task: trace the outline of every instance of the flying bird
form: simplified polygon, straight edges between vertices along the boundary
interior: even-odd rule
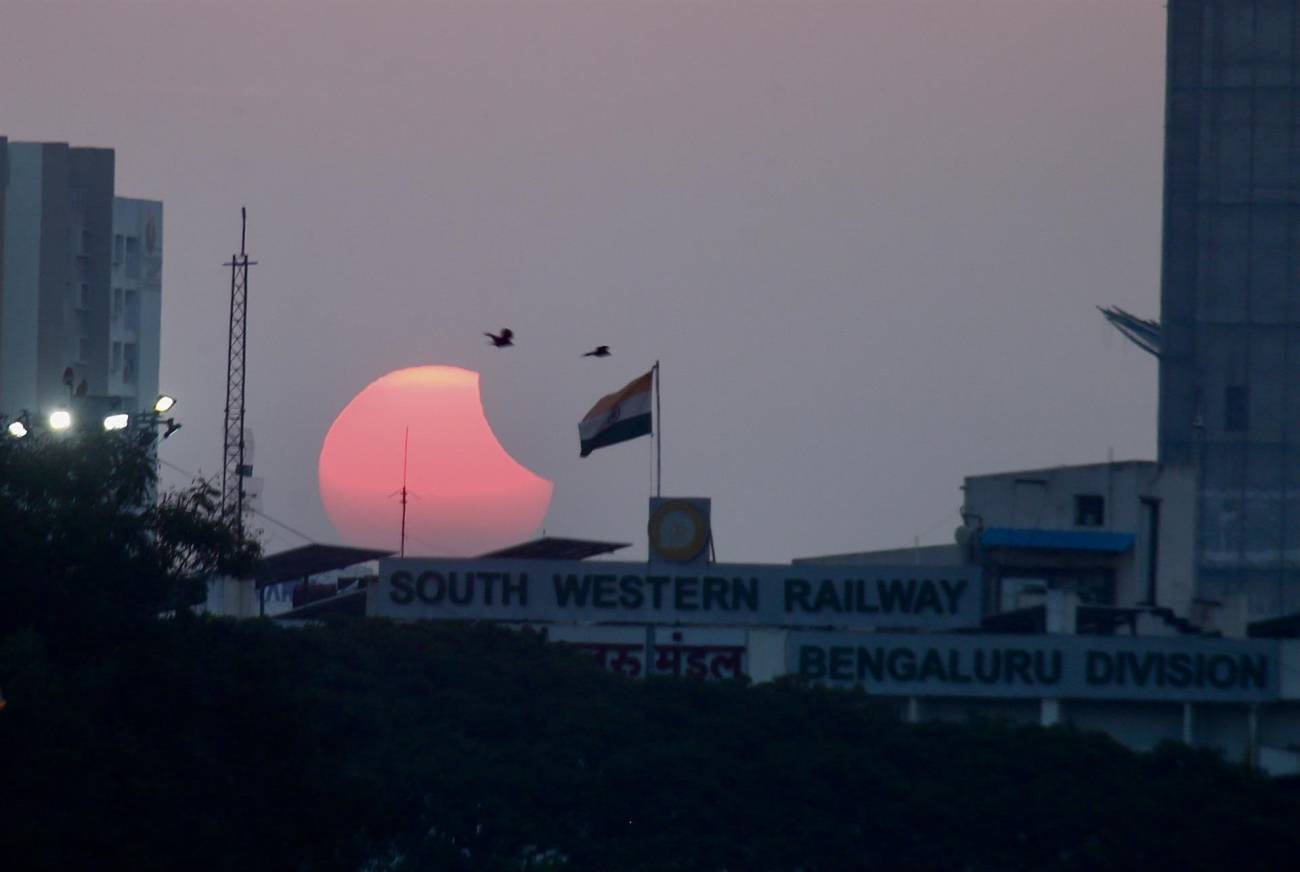
[[[508,328],[502,328],[499,336],[486,331],[484,335],[488,337],[493,345],[498,348],[513,346],[513,331]]]
[[[593,350],[585,353],[581,356],[602,357],[607,357],[611,355],[608,345],[600,345]]]

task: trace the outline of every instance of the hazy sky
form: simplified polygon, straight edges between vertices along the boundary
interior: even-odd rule
[[[718,558],[755,561],[952,539],[962,475],[1155,455],[1156,362],[1111,332],[1092,307],[1107,303],[1158,315],[1165,11],[1160,0],[868,0],[856,2],[363,2],[0,0],[0,135],[116,148],[118,193],[166,202],[162,379],[185,426],[163,449],[163,458],[189,471],[220,472],[229,278],[221,265],[238,246],[238,207],[248,205],[254,270],[250,296],[248,411],[267,513],[321,541],[338,541],[319,503],[315,465],[327,427],[357,390],[396,367],[442,362],[481,371],[486,412],[505,448],[556,486],[547,533],[643,542],[652,467],[649,439],[579,457],[576,424],[595,399],[663,360],[664,494],[712,496]],[[480,332],[510,325],[519,347],[494,352]],[[268,551],[303,541],[265,522]],[[603,362],[577,356],[598,342],[615,351]]]

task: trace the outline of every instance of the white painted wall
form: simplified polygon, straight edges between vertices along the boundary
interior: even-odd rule
[[[226,617],[251,618],[259,616],[254,580],[250,579],[238,579],[227,576],[216,576],[208,580],[207,595],[205,603],[199,610],[208,614]]]
[[[71,148],[61,143],[11,143],[3,144],[9,161],[3,221],[3,260],[0,271],[0,414],[15,415],[27,408],[36,419],[56,407],[68,407],[70,398],[61,378],[65,366],[74,366],[74,380],[87,380],[90,398],[73,402],[73,410],[97,417],[114,397],[121,398],[120,409],[130,412],[149,406],[157,394],[161,327],[162,203],[110,197],[113,180],[112,154],[108,150]],[[139,319],[129,338],[139,348],[136,383],[127,386],[113,367],[112,343],[126,339],[121,318],[113,318],[113,289],[129,287],[139,295]],[[127,278],[122,264],[111,264],[114,233],[129,234],[140,240],[142,268],[138,277]],[[88,305],[82,305],[81,283],[86,283]]]
[[[37,348],[39,305],[42,187],[42,152],[39,144],[9,143],[9,177],[4,204],[5,212],[3,223],[4,241],[3,279],[0,283],[3,293],[0,299],[0,413],[15,416],[25,408],[35,415],[38,411],[37,378]]]
[[[1125,461],[1121,462],[1058,467],[967,477],[965,481],[965,509],[985,529],[996,527],[1041,530],[1127,533],[1135,536],[1134,548],[1119,554],[1092,554],[1076,560],[1112,568],[1116,578],[1116,606],[1133,606],[1147,599],[1147,559],[1151,546],[1144,498],[1159,500],[1160,520],[1157,553],[1157,602],[1184,617],[1190,616],[1194,596],[1195,468],[1164,466],[1151,461]],[[1075,497],[1079,495],[1098,495],[1105,499],[1104,522],[1099,526],[1077,526]],[[1048,552],[1040,552],[1044,564],[1055,561]]]

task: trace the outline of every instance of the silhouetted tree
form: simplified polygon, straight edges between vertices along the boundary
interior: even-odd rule
[[[219,519],[215,493],[201,484],[154,501],[154,471],[147,447],[118,433],[0,444],[0,683],[9,702],[0,715],[0,862],[13,869],[124,868],[371,870],[714,870],[1222,868],[1292,869],[1300,852],[1300,797],[1208,753],[1174,746],[1139,755],[1101,735],[996,722],[905,724],[880,700],[786,680],[755,686],[684,679],[624,680],[534,635],[479,625],[431,622],[403,625],[372,619],[290,629],[262,620],[195,618],[181,607],[198,599],[204,574],[246,568],[257,550]]]
[[[116,868],[423,870],[714,870],[1222,868],[1291,869],[1300,846],[1300,797],[1209,754],[1176,747],[1138,755],[1099,735],[994,722],[908,725],[868,696],[780,682],[752,687],[681,679],[624,680],[533,636],[489,627],[446,623],[400,625],[374,620],[287,629],[265,620],[182,618],[141,624],[137,632],[80,661],[45,657],[32,631],[0,641],[0,677],[11,703],[0,716],[0,787],[7,802],[0,829],[5,861],[15,869]]]
[[[255,542],[240,539],[234,527],[221,519],[217,492],[204,482],[156,497],[157,480],[151,433],[134,431],[39,433],[20,439],[0,437],[0,636],[27,626],[55,639],[91,639],[115,628],[126,629],[161,613],[202,601],[205,578],[215,572],[239,573],[250,569],[259,552]]]

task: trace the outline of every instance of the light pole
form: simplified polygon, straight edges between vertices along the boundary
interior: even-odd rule
[[[105,431],[113,431],[126,430],[133,422],[144,421],[151,439],[161,424],[167,425],[161,438],[166,439],[183,426],[172,417],[164,419],[160,416],[171,410],[178,401],[169,395],[163,394],[158,397],[151,410],[134,413],[115,412],[103,417],[103,427]]]
[[[103,430],[110,432],[127,430],[134,424],[146,427],[151,440],[160,427],[165,427],[161,437],[166,439],[184,426],[173,417],[162,418],[163,414],[171,410],[177,402],[175,398],[165,394],[159,396],[151,409],[135,413],[111,411],[102,418]],[[53,410],[38,425],[28,410],[23,410],[12,420],[0,415],[0,426],[9,437],[19,440],[43,431],[58,434],[64,434],[78,429],[79,420],[69,409],[60,407]]]

